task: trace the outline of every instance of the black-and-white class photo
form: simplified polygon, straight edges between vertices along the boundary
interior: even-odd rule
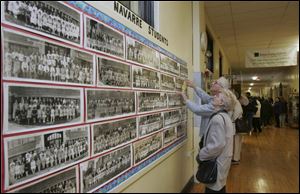
[[[120,62],[113,60],[98,57],[98,86],[103,86],[124,87],[131,87],[131,68],[130,66]]]
[[[105,183],[123,172],[131,167],[132,161],[132,156],[131,147],[130,145],[114,151],[107,154],[81,164],[80,166],[81,176],[81,192],[84,193],[91,191],[91,192],[100,187]]]
[[[61,87],[52,87],[48,86],[46,87],[27,85],[6,84],[5,87],[4,107],[5,112],[4,117],[4,131],[9,133],[14,132],[25,131],[55,127],[79,123],[82,121],[83,101],[83,93],[81,89],[69,89]]]
[[[158,110],[167,108],[167,95],[164,93],[159,93],[143,92],[139,92],[138,95],[138,100],[139,104],[138,109],[139,112],[144,112]]]
[[[6,186],[11,186],[31,180],[56,171],[80,161],[89,156],[89,127],[84,126],[82,127],[73,128],[47,133],[21,136],[5,139],[5,164],[8,170],[6,173]]]
[[[153,68],[159,69],[160,59],[159,52],[149,47],[144,45],[133,39],[127,36],[126,39],[127,59],[128,60],[141,64],[146,65]]]
[[[150,70],[145,68],[133,66],[132,68],[133,74],[133,87],[137,88],[154,89],[160,89],[160,77],[158,72]]]
[[[37,33],[55,38],[63,39],[76,44],[81,44],[81,14],[74,9],[62,3],[54,1],[5,1],[3,4],[4,7],[3,16],[4,21],[15,26],[21,27]]]
[[[97,154],[110,149],[131,141],[137,138],[137,125],[136,118],[132,118],[132,119],[121,120],[103,124],[97,124],[93,125],[92,129],[93,131],[93,154]]]
[[[141,141],[136,142],[133,144],[134,148],[134,163],[136,164],[147,158],[162,148],[162,133],[160,132],[148,138],[140,140]]]
[[[180,68],[180,77],[183,78],[188,78],[188,69],[186,65],[182,65],[181,63]]]
[[[128,115],[136,113],[135,112],[135,93],[132,91],[124,91],[102,90],[87,90],[87,116],[88,120],[99,120],[112,117]]]
[[[172,127],[170,128],[169,128],[163,131],[163,145],[165,146],[175,141],[177,137],[176,132],[176,127]]]
[[[164,115],[164,125],[165,127],[179,122],[181,121],[181,114],[179,110],[174,110],[176,111],[165,112]]]
[[[80,192],[77,189],[76,168],[71,169],[63,172],[50,177],[39,182],[24,188],[13,191],[15,193],[76,193]]]
[[[94,70],[93,55],[70,48],[62,46],[43,40],[19,34],[4,30],[3,32],[4,52],[4,77],[10,79],[17,79],[33,81],[51,82],[79,84],[86,84],[90,85],[94,83]]]
[[[85,25],[86,23],[85,32],[85,47],[111,55],[121,58],[125,58],[125,52],[124,45],[125,43],[124,38],[125,40],[124,35],[113,29],[87,16],[85,16]]]
[[[172,59],[168,57],[163,54],[160,53],[160,69],[166,72],[171,73],[177,75],[179,75],[180,69],[180,64],[179,64],[175,61]]]
[[[180,107],[184,105],[183,102],[181,95],[179,95],[175,93],[169,93],[168,96],[168,108]]]
[[[177,127],[177,138],[182,137],[187,135],[187,121],[183,122],[181,122]]]
[[[167,90],[174,91],[175,89],[175,78],[170,76],[164,75],[166,74],[161,74],[161,89],[163,90]]]
[[[188,114],[187,107],[182,107],[180,111],[181,115],[181,121],[186,121],[188,117]]]
[[[141,137],[150,134],[163,128],[163,114],[161,113],[157,113],[159,114],[155,114],[143,116],[139,117],[139,125],[138,129],[139,137]]]
[[[184,86],[185,82],[183,79],[175,78],[175,85],[176,91],[180,92],[184,92],[187,96],[188,92],[187,94],[188,91],[187,90],[188,87]]]

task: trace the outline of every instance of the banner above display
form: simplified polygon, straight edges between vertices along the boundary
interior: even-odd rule
[[[297,48],[282,48],[280,49],[271,49],[255,50],[247,51],[246,54],[245,65],[247,68],[268,67],[290,66],[298,65],[297,64]]]

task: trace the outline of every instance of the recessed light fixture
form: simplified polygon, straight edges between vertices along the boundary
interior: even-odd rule
[[[258,78],[258,76],[254,76],[253,75],[252,80],[257,80]]]
[[[250,83],[250,86],[253,86],[254,84],[255,83]]]

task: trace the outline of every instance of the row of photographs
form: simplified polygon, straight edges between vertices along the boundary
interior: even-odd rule
[[[129,37],[107,25],[96,20],[89,16],[85,15],[83,20],[82,13],[81,13],[67,4],[58,2],[33,1],[6,1],[1,3],[2,23],[16,27],[74,45],[82,47],[82,41],[85,49],[109,55],[121,59],[125,59],[136,64],[143,65],[182,77],[187,78],[188,73],[186,65],[178,63],[169,57],[147,46],[136,40]],[[29,55],[46,55],[50,52],[51,55],[65,55],[70,57],[64,48],[56,48],[50,43],[48,52],[44,52],[43,44],[49,44],[48,42],[33,40],[27,38],[17,37],[22,40],[22,44],[14,46],[10,52],[19,51],[20,53],[25,52]],[[28,46],[28,40],[37,44],[31,48],[34,51],[23,51],[22,47]],[[84,37],[82,40],[83,34],[83,25],[84,27]],[[13,44],[11,40],[17,40],[12,38],[9,43]],[[82,21],[84,20],[84,25]]]
[[[90,141],[90,127],[87,125],[49,132],[44,132],[32,135],[26,135],[15,137],[4,138],[5,168],[5,188],[10,191],[17,188],[14,192],[28,193],[45,192],[74,192],[78,191],[78,174],[74,169],[70,170],[64,170],[79,163],[80,167],[80,176],[81,192],[88,192],[100,187],[116,176],[134,166],[138,165],[163,148],[168,146],[187,135],[187,121],[181,121],[167,127],[161,129],[143,138],[137,139],[137,132],[134,126],[136,125],[136,119],[129,119],[116,122],[92,125],[91,130],[92,136]],[[105,148],[110,150],[97,155],[99,149]],[[55,175],[51,174],[62,170],[65,172]],[[36,182],[30,186],[29,186],[32,182]],[[140,119],[140,123],[144,119]]]
[[[184,80],[178,77],[170,76],[148,68],[132,65],[105,57],[101,57],[66,46],[37,38],[29,35],[24,36],[24,33],[20,33],[7,29],[2,30],[3,44],[3,78],[6,80],[13,80],[37,82],[48,83],[94,86],[96,77],[97,86],[104,87],[130,88],[145,89],[175,91],[173,90],[181,91]]]
[[[141,114],[171,109],[177,109],[183,106],[183,102],[181,96],[175,93],[145,92],[126,91],[93,89],[88,89],[84,90],[79,88],[75,88],[71,89],[66,87],[60,87],[26,84],[4,83],[4,115],[4,123],[3,134],[22,132],[27,132],[33,130],[38,130],[69,125],[82,124],[86,115],[86,122],[94,122],[136,115],[137,113]]]

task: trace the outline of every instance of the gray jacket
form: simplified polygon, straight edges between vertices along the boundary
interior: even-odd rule
[[[217,157],[218,173],[217,179],[216,183],[212,184],[206,184],[207,187],[213,190],[219,190],[223,188],[226,184],[227,178],[231,164],[233,145],[233,137],[234,133],[233,124],[230,117],[227,113],[219,113],[213,117],[209,122],[206,131],[210,130],[209,131],[206,142],[204,137],[204,146],[200,151],[199,159],[203,161],[212,159]],[[225,119],[223,121],[222,115]]]

